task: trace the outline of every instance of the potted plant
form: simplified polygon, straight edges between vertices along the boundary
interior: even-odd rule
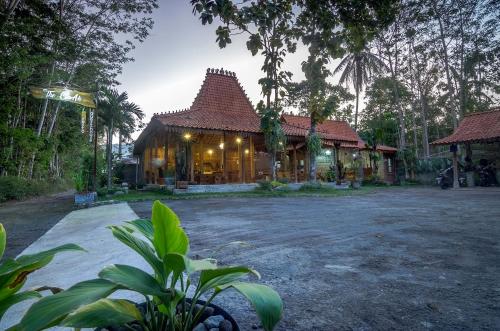
[[[89,192],[87,186],[87,180],[82,171],[78,171],[73,177],[74,185],[76,192],[74,196],[74,201],[76,205],[81,206],[86,205],[90,205],[97,200],[97,192]]]
[[[189,247],[189,239],[184,231],[176,214],[161,202],[154,201],[151,221],[143,219],[127,222],[123,226],[110,226],[113,236],[142,256],[152,268],[152,274],[132,266],[124,265],[111,265],[106,267],[98,274],[99,278],[81,282],[60,293],[43,298],[31,306],[19,324],[15,326],[15,330],[40,330],[57,325],[78,328],[108,328],[118,326],[131,330],[167,331],[194,330],[207,330],[207,323],[231,323],[232,330],[238,330],[238,326],[225,318],[213,316],[214,309],[209,309],[213,299],[223,292],[231,288],[239,292],[252,303],[265,331],[272,330],[281,318],[283,307],[280,296],[271,288],[260,284],[244,282],[242,278],[251,275],[259,276],[258,272],[246,266],[218,266],[215,260],[211,259],[194,260],[188,257]],[[127,290],[141,294],[145,299],[142,310],[135,304],[123,299],[112,299],[107,297],[118,290]],[[192,289],[193,297],[188,300],[187,293]],[[207,297],[206,301],[199,301],[202,296]],[[193,278],[196,273],[200,277]]]
[[[57,291],[57,289],[50,287],[41,287],[36,289],[20,291],[26,281],[29,274],[49,264],[57,253],[66,251],[83,250],[81,247],[73,244],[62,245],[52,249],[29,255],[20,256],[15,259],[2,259],[5,250],[6,246],[6,231],[0,222],[0,257],[1,261],[0,266],[0,321],[8,309],[12,306],[20,302],[27,300],[41,297],[39,291],[48,290]]]
[[[326,173],[326,179],[328,182],[332,182],[336,181],[336,170],[334,164],[330,165],[328,171]]]

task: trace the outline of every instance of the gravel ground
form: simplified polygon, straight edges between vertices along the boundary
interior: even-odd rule
[[[45,233],[68,213],[75,209],[73,202],[73,191],[68,191],[44,197],[37,198],[19,202],[9,202],[0,204],[0,221],[5,227],[7,234],[7,245],[4,257],[14,258],[33,242]]]
[[[482,189],[443,190],[431,188],[383,189],[365,196],[317,198],[237,198],[167,201],[179,215],[191,239],[191,253],[203,257],[215,255],[220,264],[248,264],[262,273],[262,282],[273,286],[283,298],[285,307],[284,317],[276,330],[427,330],[467,330],[500,329],[500,190],[496,188]],[[7,257],[14,257],[73,209],[71,194],[67,193],[28,201],[0,205],[0,220],[8,231]],[[216,301],[234,316],[244,330],[251,330],[259,325],[251,307],[235,293],[227,292]],[[150,215],[151,202],[130,203],[137,215],[145,217]],[[221,245],[238,240],[249,242],[250,247],[230,247],[214,253]]]
[[[228,242],[239,240],[248,242],[251,247],[229,248],[214,254],[221,264],[248,264],[262,273],[262,282],[273,286],[282,296],[285,308],[284,317],[276,330],[427,330],[467,330],[500,329],[500,190],[496,188],[484,189],[442,190],[433,188],[412,188],[408,189],[388,189],[364,196],[329,198],[213,199],[202,200],[168,201],[169,205],[178,213],[191,239],[191,252],[202,257],[210,256],[215,249]],[[241,325],[243,330],[251,330],[259,325],[251,308],[237,294],[227,292],[216,302],[228,310]],[[130,203],[134,211],[142,217],[150,216],[151,202]]]

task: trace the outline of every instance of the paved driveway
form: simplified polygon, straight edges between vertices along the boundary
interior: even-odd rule
[[[240,240],[248,242],[252,247],[226,249],[214,255],[223,264],[249,264],[261,272],[264,282],[274,287],[282,296],[285,306],[284,318],[277,330],[329,330],[434,329],[438,330],[477,329],[500,329],[500,193],[499,189],[447,190],[417,188],[413,189],[390,189],[364,196],[332,198],[217,199],[174,201],[167,202],[179,215],[191,238],[192,253],[203,257],[211,255],[210,251],[228,242]],[[258,324],[249,306],[235,294],[227,293],[224,300],[217,301],[233,314],[246,331]],[[141,216],[149,216],[151,203],[130,203],[134,211]]]

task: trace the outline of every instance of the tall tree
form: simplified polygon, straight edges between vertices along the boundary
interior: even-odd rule
[[[366,50],[355,51],[344,57],[334,71],[334,74],[341,74],[339,81],[340,84],[346,84],[350,83],[353,87],[355,91],[356,101],[354,120],[354,127],[357,132],[358,128],[359,100],[359,94],[368,83],[372,77],[381,75],[387,67],[383,61],[375,55]]]
[[[103,92],[103,98],[99,103],[99,113],[104,125],[106,128],[106,147],[107,169],[107,185],[109,190],[112,185],[113,156],[112,152],[113,144],[113,136],[117,133],[121,135],[124,134],[130,134],[132,129],[138,126],[137,122],[139,122],[145,117],[140,107],[133,103],[128,101],[128,94],[125,92],[120,93],[115,89],[105,89]]]
[[[264,62],[261,68],[266,75],[259,80],[264,98],[257,106],[261,119],[261,127],[265,134],[265,144],[270,154],[271,172],[272,179],[276,180],[276,152],[285,146],[284,137],[279,118],[282,108],[280,101],[285,83],[290,79],[291,73],[280,70],[285,58],[288,52],[294,52],[296,48],[296,43],[294,39],[294,16],[292,5],[295,1],[289,0],[284,0],[249,2],[235,2],[228,0],[191,0],[194,13],[200,16],[202,24],[212,23],[214,18],[218,18],[221,24],[216,31],[218,44],[222,48],[231,43],[231,35],[244,33],[248,36],[247,47],[253,55],[261,54],[264,58]]]
[[[315,74],[317,78],[322,76],[312,71],[319,69],[313,66],[305,69],[306,75],[306,80],[296,83],[289,83],[287,87],[287,105],[298,109],[301,114],[309,116],[311,121],[309,133],[307,139],[307,146],[309,159],[308,180],[312,182],[316,182],[316,157],[320,154],[322,146],[321,138],[317,133],[317,126],[322,123],[327,119],[333,117],[339,110],[342,104],[355,98],[347,90],[340,86],[334,86],[328,83],[323,79],[319,78],[325,85],[320,88],[314,86],[310,83],[317,81],[310,76]],[[304,62],[302,66],[309,66],[308,62]],[[322,66],[320,63],[315,66]]]
[[[129,54],[136,44],[146,38],[153,24],[151,13],[158,5],[158,0],[132,0],[120,1],[88,0],[78,1],[59,0],[55,1],[1,1],[0,54],[0,126],[0,175],[15,174],[23,177],[36,178],[55,176],[71,176],[71,168],[62,169],[62,164],[69,164],[65,158],[73,156],[62,154],[66,145],[72,145],[61,134],[70,120],[79,125],[79,108],[51,100],[37,100],[28,95],[29,87],[33,85],[45,87],[56,84],[64,86],[75,86],[79,89],[94,91],[96,82],[106,86],[116,84],[115,78],[119,73],[123,64],[132,59]],[[72,150],[73,155],[78,153]]]

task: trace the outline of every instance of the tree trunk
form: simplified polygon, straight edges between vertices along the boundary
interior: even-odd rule
[[[50,137],[52,133],[55,126],[56,121],[61,105],[61,101],[58,101],[57,106],[56,104],[56,109],[54,110],[54,114],[52,117],[50,126],[47,133],[47,137]]]
[[[359,94],[360,92],[358,87],[356,87],[356,92],[355,90],[356,96],[356,101],[355,114],[354,125],[354,129],[357,133],[358,129],[358,117],[359,99]]]
[[[45,99],[43,105],[42,110],[42,114],[38,125],[37,132],[37,137],[38,139],[41,135],[41,134],[45,120],[48,104],[49,99]],[[29,166],[28,177],[30,180],[33,176],[33,171],[36,154],[37,153],[33,152]],[[50,86],[52,81],[56,63],[57,62],[53,61],[49,78],[48,86]]]
[[[424,153],[424,158],[426,159],[430,158],[429,137],[428,131],[427,114],[427,101],[425,97],[426,96],[420,96],[421,103],[422,119],[422,138]]]
[[[112,153],[113,123],[113,119],[111,119],[111,123],[109,128],[108,129],[108,139],[107,160],[107,184],[108,190],[111,189],[112,183]]]
[[[421,73],[420,66],[417,55],[415,51],[413,51],[415,58],[417,73],[416,77],[418,93],[422,119],[422,142],[423,146],[424,158],[427,159],[430,157],[429,138],[428,130],[427,115],[427,102],[424,89],[422,85],[421,77]]]
[[[396,47],[394,65],[389,51],[388,56],[389,66],[391,73],[391,77],[393,81],[393,85],[395,98],[396,107],[398,112],[399,126],[399,148],[400,152],[404,152],[406,148],[406,139],[405,128],[404,113],[401,105],[399,89],[397,85],[397,57],[398,53],[397,48],[397,42],[394,46]],[[407,163],[406,159],[403,155],[403,163],[405,174],[405,178],[408,179],[409,175]]]
[[[122,157],[122,135],[120,130],[119,134],[118,149],[118,157],[121,161]]]
[[[435,2],[433,2],[434,11],[437,16],[439,27],[439,36],[441,43],[443,51],[443,57],[445,66],[445,70],[447,83],[448,95],[447,99],[449,104],[448,109],[452,116],[453,129],[456,129],[458,125],[456,110],[454,104],[454,91],[450,73],[450,68],[447,50],[447,46],[444,33],[444,29],[441,14],[438,10]]]

